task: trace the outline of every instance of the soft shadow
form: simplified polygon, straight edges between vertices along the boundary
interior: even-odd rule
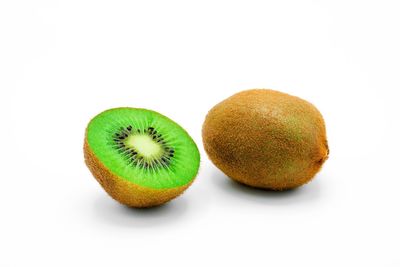
[[[187,202],[185,198],[180,197],[179,199],[173,200],[163,205],[155,207],[142,209],[132,208],[122,205],[108,197],[104,195],[99,195],[94,202],[94,213],[97,218],[105,223],[115,226],[130,227],[152,227],[177,222],[187,209]]]
[[[310,201],[317,201],[321,194],[321,189],[322,191],[320,180],[323,177],[316,177],[311,181],[309,183],[298,188],[284,191],[274,191],[261,189],[250,187],[232,180],[220,171],[217,168],[213,173],[212,181],[226,194],[228,194],[232,197],[239,198],[264,204],[279,205],[288,205],[307,202]]]

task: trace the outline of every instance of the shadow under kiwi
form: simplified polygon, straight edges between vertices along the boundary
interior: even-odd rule
[[[233,180],[215,167],[212,176],[212,181],[224,194],[228,194],[229,196],[268,205],[289,205],[307,202],[315,201],[320,198],[322,189],[320,181],[319,181],[321,177],[316,177],[308,183],[300,187],[293,189],[282,191],[276,191],[251,187]]]
[[[163,205],[147,208],[134,208],[123,205],[104,194],[97,197],[94,202],[94,213],[97,218],[105,223],[113,226],[130,227],[141,227],[145,228],[147,227],[164,226],[170,223],[177,222],[184,213],[186,212],[188,203],[185,197],[179,197]]]

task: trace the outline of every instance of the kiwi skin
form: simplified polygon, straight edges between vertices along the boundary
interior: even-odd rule
[[[91,172],[95,178],[108,194],[114,199],[124,205],[139,208],[146,208],[161,205],[175,198],[181,194],[190,186],[192,182],[186,185],[169,189],[154,189],[141,186],[138,185],[125,180],[115,175],[101,163],[92,151],[87,141],[87,131],[86,131],[84,143],[84,154],[85,162]]]
[[[240,92],[226,99],[211,109],[207,115],[202,130],[203,143],[206,152],[211,160],[221,171],[234,180],[249,186],[272,190],[285,190],[295,188],[309,182],[321,168],[328,157],[329,151],[327,140],[324,120],[320,112],[310,103],[297,97],[269,89],[253,89]]]

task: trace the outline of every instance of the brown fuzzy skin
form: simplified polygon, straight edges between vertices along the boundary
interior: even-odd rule
[[[254,187],[275,190],[282,190],[291,189],[302,185],[310,181],[319,170],[328,157],[329,152],[326,135],[325,124],[322,116],[318,110],[310,103],[297,97],[276,91],[265,89],[254,89],[237,93],[218,104],[209,111],[204,122],[202,132],[204,147],[211,161],[223,172],[229,177],[241,183]]]
[[[125,205],[138,208],[144,208],[156,206],[163,204],[175,198],[181,194],[192,184],[190,183],[184,186],[168,189],[154,189],[141,186],[120,178],[109,171],[95,155],[91,149],[87,141],[87,137],[85,135],[84,148],[84,152],[85,162],[92,174],[104,189],[112,198]]]

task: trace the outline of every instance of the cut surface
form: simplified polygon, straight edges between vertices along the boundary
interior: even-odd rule
[[[159,189],[164,189],[182,186],[190,183],[196,175],[199,167],[200,157],[196,144],[183,128],[168,118],[156,112],[150,110],[129,108],[116,108],[100,113],[89,123],[86,136],[88,145],[98,159],[113,174],[125,180],[144,187]]]

